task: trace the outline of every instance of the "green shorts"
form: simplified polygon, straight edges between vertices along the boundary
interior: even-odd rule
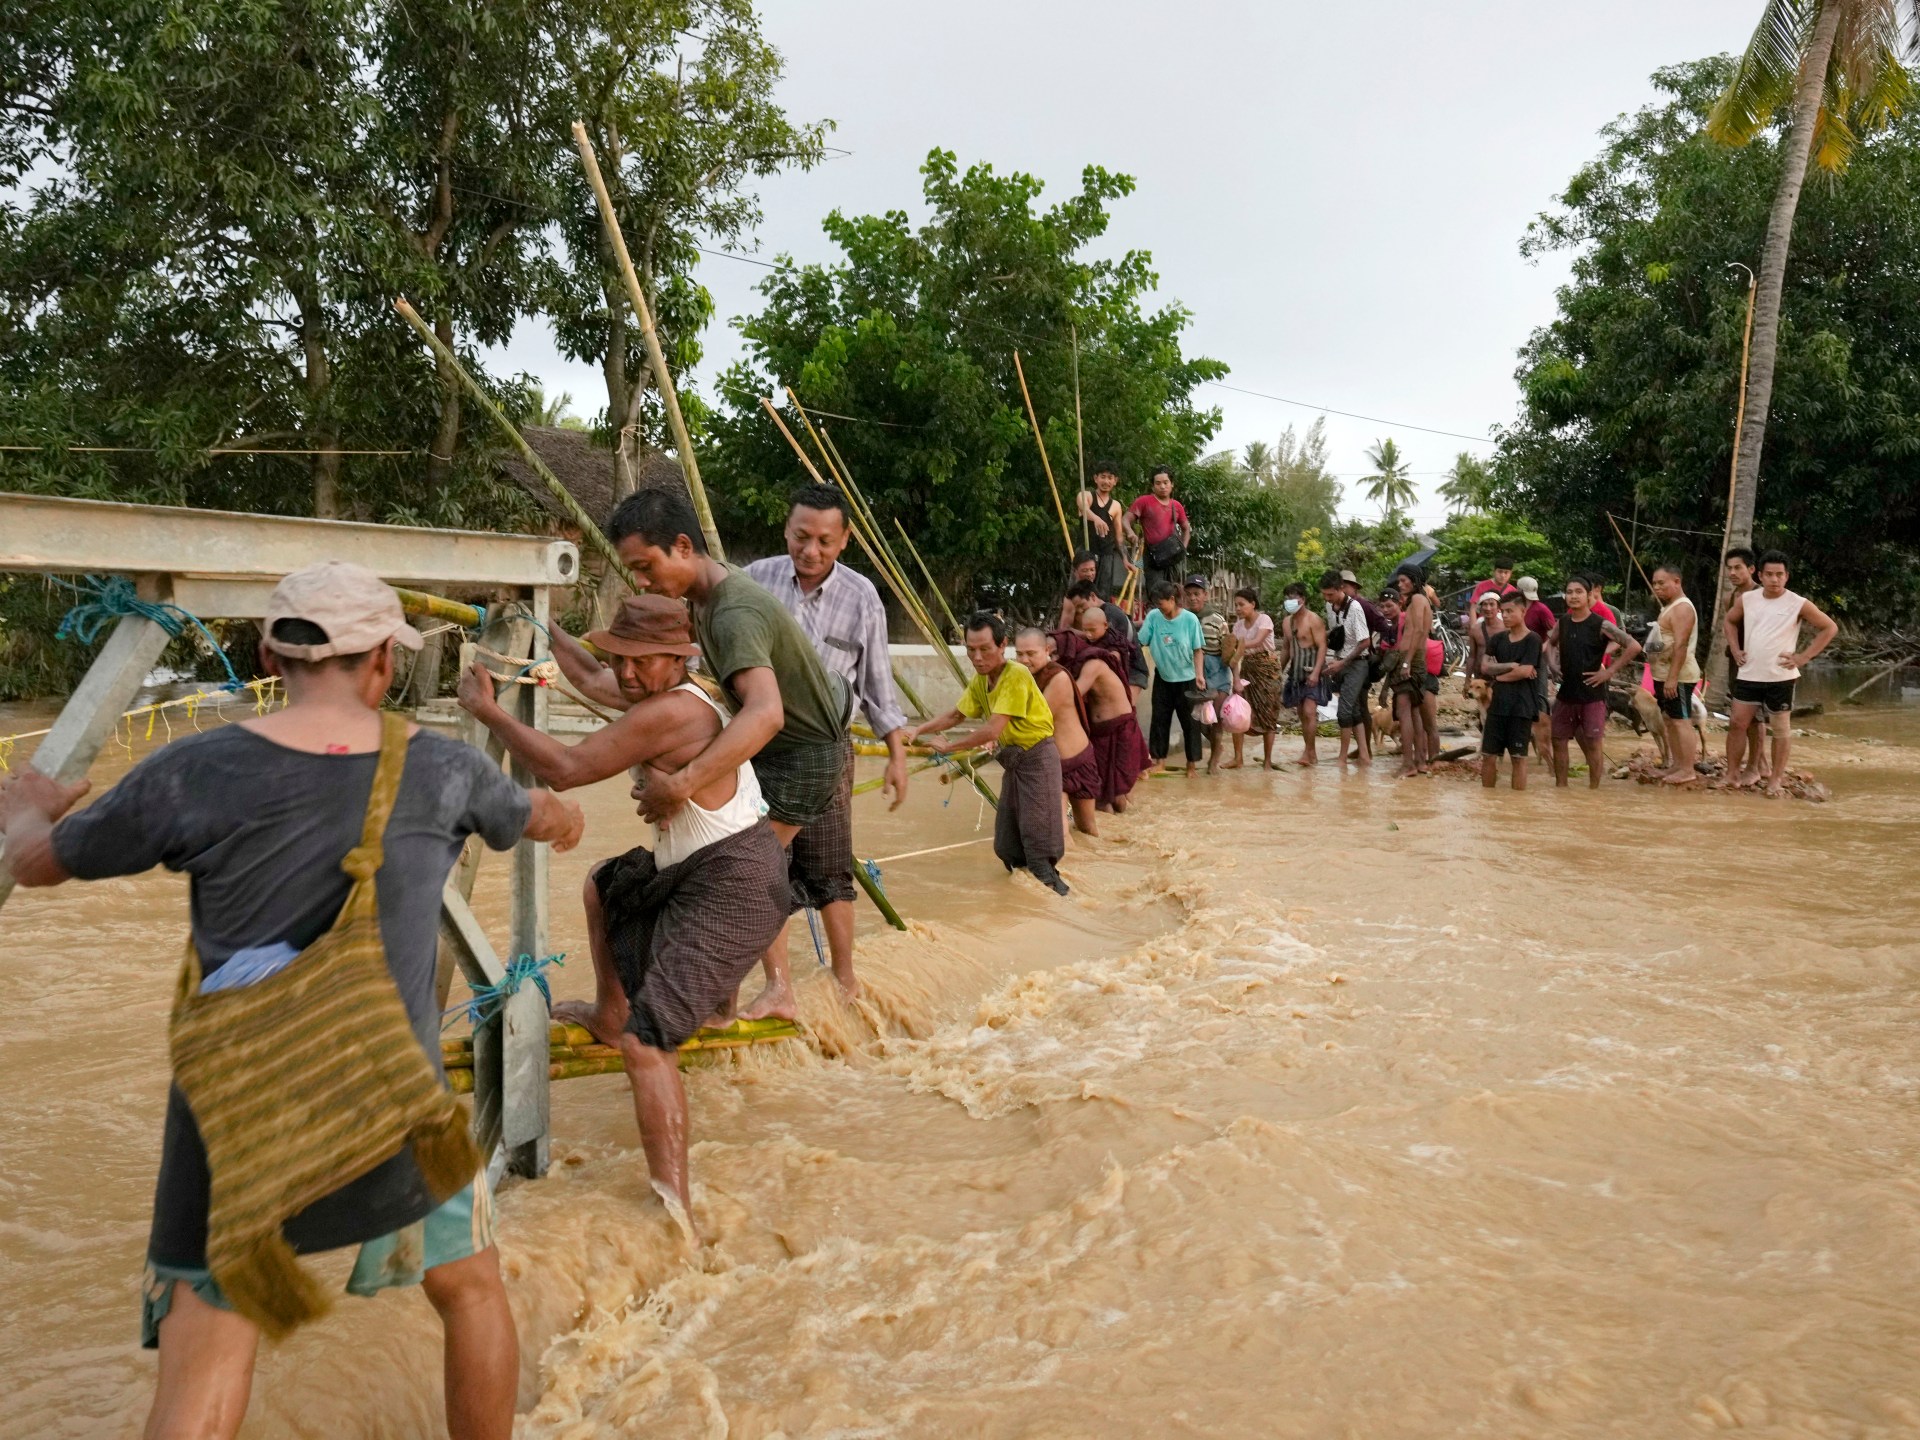
[[[493,1245],[493,1208],[484,1168],[469,1185],[418,1222],[363,1243],[345,1288],[349,1293],[369,1297],[382,1289],[419,1285],[426,1271],[479,1254]],[[233,1308],[207,1269],[166,1266],[148,1262],[142,1282],[141,1348],[157,1349],[159,1325],[170,1311],[176,1282],[188,1284],[198,1298],[222,1310]]]

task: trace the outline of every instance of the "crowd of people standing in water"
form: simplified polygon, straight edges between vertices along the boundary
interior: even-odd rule
[[[1204,576],[1182,575],[1193,531],[1164,468],[1130,507],[1115,498],[1115,468],[1101,465],[1078,503],[1091,537],[1051,626],[1016,626],[985,610],[964,626],[972,679],[947,713],[912,723],[895,697],[884,607],[873,584],[839,562],[851,535],[847,502],[830,486],[801,490],[789,508],[785,552],[740,569],[712,557],[686,494],[648,489],[621,502],[605,532],[640,591],[583,642],[552,626],[553,655],[571,683],[616,718],[570,746],[520,722],[496,701],[496,678],[477,666],[460,679],[459,702],[544,788],[522,789],[481,752],[382,711],[398,650],[422,648],[393,591],[369,571],[329,560],[285,577],[268,604],[260,660],[286,683],[286,708],[162,746],[90,807],[69,814],[86,789],[21,767],[0,788],[6,867],[26,888],[128,875],[161,865],[191,876],[190,949],[173,1016],[175,1060],[141,1303],[142,1342],[162,1355],[149,1435],[233,1435],[245,1413],[259,1334],[282,1334],[321,1308],[295,1255],[358,1245],[351,1291],[421,1284],[444,1321],[448,1430],[459,1438],[509,1435],[518,1373],[517,1341],[494,1250],[487,1176],[440,1076],[435,970],[441,890],[470,837],[502,850],[525,838],[568,849],[582,840],[583,812],[561,792],[624,774],[654,834],[595,864],[581,893],[596,997],[553,1007],[621,1054],[653,1185],[696,1244],[679,1048],[705,1024],[796,1015],[786,930],[803,908],[820,913],[839,990],[855,998],[852,814],[855,713],[887,751],[882,789],[896,809],[907,796],[911,747],[954,758],[991,750],[1002,772],[993,851],[1063,896],[1066,817],[1088,835],[1169,760],[1177,726],[1186,773],[1243,766],[1250,734],[1270,767],[1283,713],[1299,717],[1305,765],[1317,763],[1320,711],[1334,712],[1340,765],[1369,766],[1378,738],[1398,734],[1402,774],[1428,774],[1437,759],[1444,652],[1434,632],[1437,598],[1417,566],[1403,566],[1375,599],[1344,569],[1287,586],[1277,616],[1249,588],[1218,608]],[[1586,577],[1568,577],[1559,614],[1506,565],[1474,589],[1465,685],[1482,694],[1482,778],[1490,786],[1503,756],[1523,789],[1529,752],[1550,750],[1560,785],[1577,742],[1597,786],[1610,682],[1641,657],[1669,731],[1670,781],[1690,781],[1698,620],[1674,566],[1653,574],[1662,608],[1643,648]],[[1834,622],[1788,588],[1785,557],[1733,552],[1731,774],[1778,790],[1786,766],[1794,679],[1834,636]],[[277,1054],[315,1066],[285,1088],[236,1082]],[[325,1044],[350,988],[356,1024],[382,1051]],[[1137,543],[1146,586],[1139,624],[1119,603]],[[766,985],[740,1013],[735,994],[758,965]],[[313,1114],[350,1116],[351,1130],[314,1126]]]

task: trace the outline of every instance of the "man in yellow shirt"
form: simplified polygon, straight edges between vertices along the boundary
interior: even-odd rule
[[[1061,895],[1069,892],[1056,867],[1065,852],[1061,768],[1051,710],[1029,670],[1006,659],[1007,624],[996,614],[979,612],[964,632],[967,655],[976,673],[954,709],[917,726],[907,738],[943,755],[993,745],[1004,776],[995,822],[994,850],[1009,870],[1023,868]],[[955,727],[965,718],[985,720],[976,731],[954,738],[921,736]]]

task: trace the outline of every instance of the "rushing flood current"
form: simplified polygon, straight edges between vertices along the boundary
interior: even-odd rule
[[[889,863],[885,883],[914,929],[900,936],[859,920],[868,1003],[843,1013],[799,932],[794,956],[819,1049],[775,1046],[691,1076],[696,1206],[711,1246],[690,1256],[648,1186],[622,1079],[602,1076],[556,1086],[552,1176],[502,1189],[500,1242],[523,1342],[522,1437],[1669,1436],[1738,1427],[1759,1435],[1880,1436],[1920,1432],[1920,1205],[1914,1121],[1920,1078],[1912,841],[1920,808],[1920,724],[1847,714],[1795,754],[1833,789],[1831,805],[1609,786],[1528,792],[1320,771],[1150,782],[1142,805],[1069,853],[1070,900],[1004,875],[985,844]],[[136,1434],[154,1367],[135,1347],[136,1288],[165,1087],[165,1015],[185,917],[183,883],[157,875],[14,897],[0,918],[0,1275],[0,1384],[9,1435],[86,1437]],[[248,1435],[423,1437],[439,1426],[437,1324],[412,1293],[355,1301],[262,1358]],[[899,814],[859,799],[858,848],[882,856],[984,836],[975,797],[922,782]],[[575,898],[589,858],[632,843],[624,785],[590,791],[587,845],[554,863],[554,948],[572,952],[559,993],[591,988]],[[504,864],[482,869],[481,918],[504,934]]]

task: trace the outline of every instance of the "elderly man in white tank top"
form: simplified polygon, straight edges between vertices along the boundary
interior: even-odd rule
[[[1837,624],[1810,601],[1787,589],[1788,563],[1785,555],[1777,551],[1764,554],[1759,561],[1759,588],[1737,595],[1725,616],[1724,629],[1734,670],[1727,756],[1729,779],[1738,786],[1748,784],[1738,769],[1747,747],[1748,731],[1761,709],[1766,710],[1771,732],[1771,771],[1766,792],[1771,797],[1784,793],[1787,760],[1790,749],[1794,687],[1802,669],[1828,646],[1837,633]],[[1803,622],[1814,632],[1805,648],[1798,647]]]
[[[678,1047],[710,1019],[724,1019],[738,988],[787,921],[789,895],[786,855],[770,824],[752,763],[745,762],[695,791],[656,832],[655,842],[603,861],[591,871],[583,891],[597,994],[592,1002],[568,1001],[554,1006],[554,1018],[583,1025],[623,1056],[654,1188],[697,1240],[688,1182],[686,1101],[678,1066]],[[496,704],[492,677],[478,665],[461,679],[460,704],[505,743],[512,755],[556,791],[632,772],[637,796],[651,771],[671,775],[704,751],[727,723],[724,710],[688,679],[687,659],[697,653],[685,601],[645,593],[625,600],[610,627],[586,637],[606,657],[629,709],[571,747],[517,721]]]

